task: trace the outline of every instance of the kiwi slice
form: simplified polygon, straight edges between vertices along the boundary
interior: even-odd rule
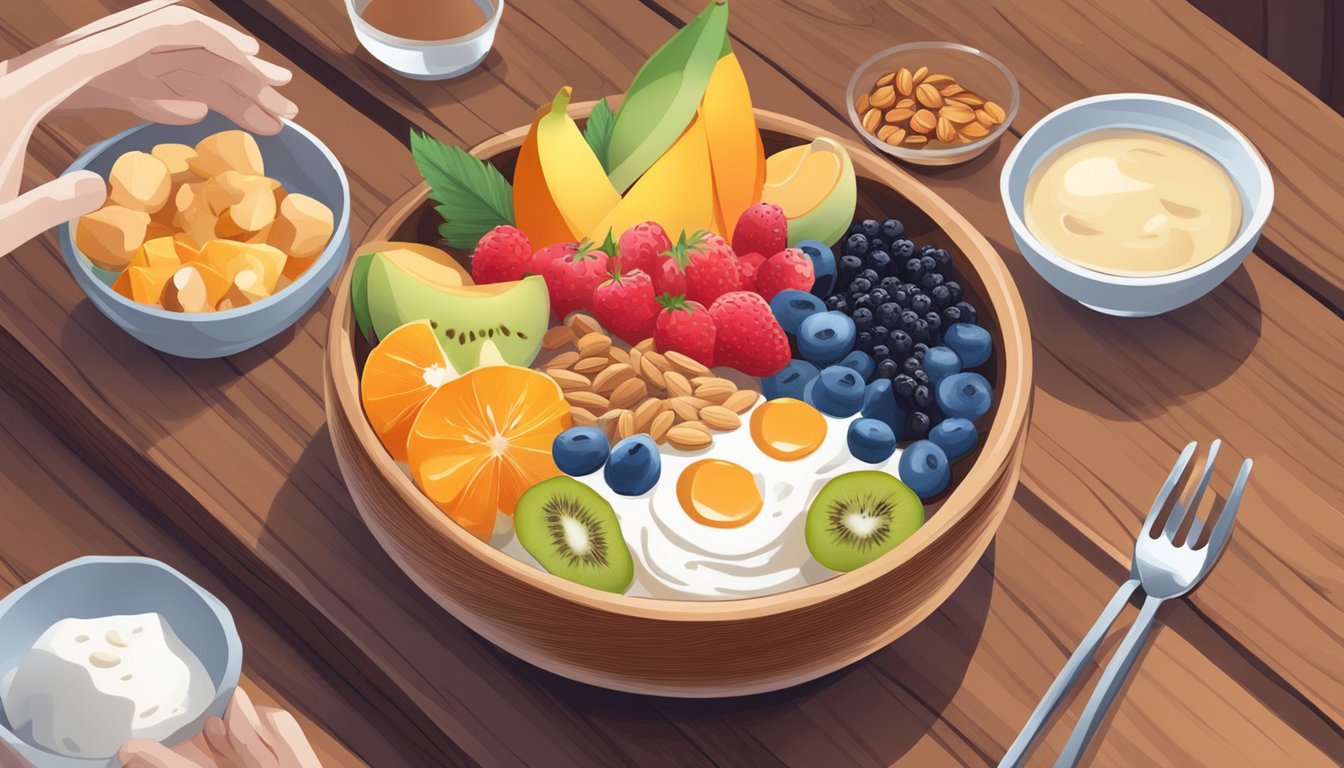
[[[805,539],[811,554],[822,565],[835,571],[849,571],[873,561],[905,540],[923,524],[925,518],[923,504],[915,492],[894,476],[878,471],[855,471],[835,477],[822,488],[809,508],[805,526]]]
[[[535,485],[523,494],[515,508],[515,529],[519,542],[550,573],[586,586],[615,593],[623,593],[633,580],[633,563],[611,504],[586,485],[567,476],[558,476]]]

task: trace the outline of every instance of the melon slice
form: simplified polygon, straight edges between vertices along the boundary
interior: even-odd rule
[[[856,177],[848,153],[837,141],[821,136],[809,144],[789,148],[770,156],[766,161],[766,176],[761,195],[761,201],[776,204],[783,210],[788,221],[788,241],[790,246],[807,239],[828,243],[837,242],[853,220],[857,199]]]

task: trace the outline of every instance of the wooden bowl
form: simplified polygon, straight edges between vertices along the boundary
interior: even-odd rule
[[[994,336],[995,356],[986,375],[994,384],[996,401],[977,454],[958,463],[953,490],[931,509],[927,523],[906,542],[873,563],[825,582],[769,596],[714,602],[627,597],[593,590],[534,569],[480,541],[445,516],[413,484],[381,446],[360,408],[359,370],[367,345],[357,341],[350,305],[350,270],[342,278],[331,320],[324,373],[328,422],[340,467],[362,517],[387,552],[418,585],[458,619],[495,644],[529,662],[566,677],[611,689],[684,697],[732,696],[774,690],[807,681],[852,663],[880,649],[927,617],[958,585],[986,549],[1010,503],[1018,479],[1029,411],[1031,352],[1025,312],[1007,269],[986,239],[948,205],[912,177],[854,143],[840,139],[850,152],[859,181],[859,212],[902,218],[915,241],[952,248],[960,282]],[[366,240],[437,241],[437,220],[423,184],[398,199],[371,228]],[[767,152],[833,135],[787,116],[756,110]],[[526,125],[488,141],[472,151],[510,177]],[[577,120],[587,116],[592,103],[570,107]]]

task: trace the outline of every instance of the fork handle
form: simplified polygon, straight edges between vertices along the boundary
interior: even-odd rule
[[[1115,655],[1108,665],[1088,702],[1063,751],[1055,764],[1055,768],[1071,768],[1077,765],[1105,716],[1108,709],[1138,658],[1147,636],[1151,630],[1156,613],[1164,599],[1149,595],[1145,599],[1137,619],[1126,635]]]
[[[999,768],[1017,768],[1024,764],[1025,757],[1033,742],[1058,705],[1063,695],[1079,677],[1085,665],[1095,654],[1096,650],[1106,633],[1139,585],[1138,578],[1132,578],[1122,584],[1056,677],[1027,722],[999,764]]]

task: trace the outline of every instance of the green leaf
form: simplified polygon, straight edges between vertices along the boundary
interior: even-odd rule
[[[593,108],[588,118],[584,131],[584,138],[598,159],[605,171],[609,171],[608,164],[608,147],[615,122],[615,116],[604,96]]]
[[[359,332],[370,341],[374,340],[372,321],[369,309],[367,293],[367,284],[368,274],[374,254],[369,252],[357,256],[354,262],[351,285],[351,298],[353,311]]]
[[[462,249],[474,248],[478,240],[493,227],[504,224],[514,225],[512,187],[498,170],[460,148],[446,144],[412,129],[410,138],[412,157],[430,188],[430,198],[440,204],[435,208],[445,219],[438,232],[451,247]]]

